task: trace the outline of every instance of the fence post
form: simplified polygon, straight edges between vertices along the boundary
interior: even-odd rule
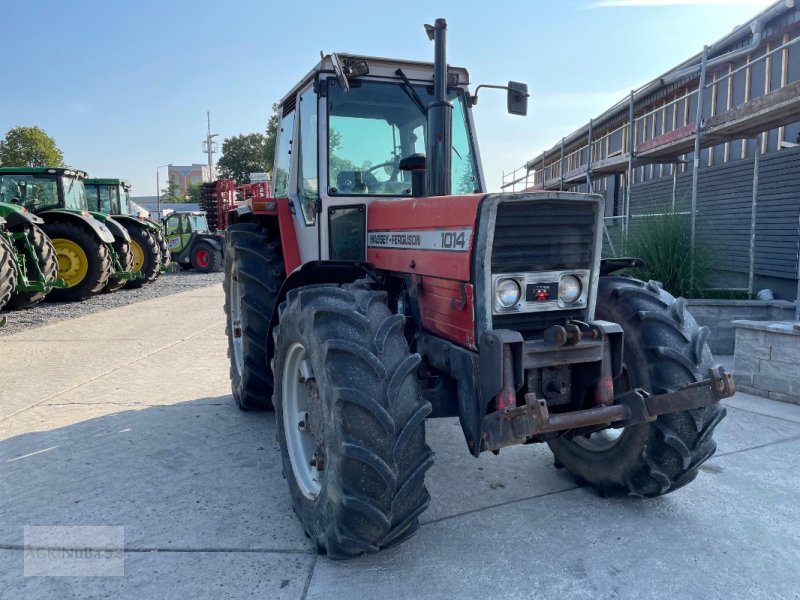
[[[748,288],[748,297],[752,299],[754,290],[754,269],[755,255],[756,235],[757,205],[759,174],[761,149],[757,143],[756,148],[753,171],[753,183],[751,209],[750,238],[749,257]]]
[[[690,251],[690,288],[694,286],[696,230],[697,189],[698,187],[698,174],[700,162],[701,140],[701,133],[703,112],[704,94],[706,75],[706,70],[708,51],[708,46],[704,46],[702,54],[700,75],[698,91],[696,117],[695,126],[696,124],[693,163],[693,173],[690,220],[691,224]]]

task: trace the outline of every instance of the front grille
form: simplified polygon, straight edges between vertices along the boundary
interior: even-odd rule
[[[497,209],[491,258],[491,269],[493,274],[592,269],[596,226],[596,204],[592,202],[570,201],[522,201],[518,202],[499,202]],[[494,315],[491,320],[493,328],[518,330],[526,340],[540,337],[545,329],[553,325],[563,325],[570,319],[582,319],[585,311],[579,309],[539,312],[525,312]]]
[[[497,209],[491,264],[492,273],[527,272],[591,268],[595,226],[595,205],[589,202],[569,201],[500,202]]]

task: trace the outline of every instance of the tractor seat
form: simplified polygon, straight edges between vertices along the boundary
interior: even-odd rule
[[[367,186],[364,180],[364,173],[361,171],[340,171],[337,176],[337,191],[339,194],[356,193],[367,193]]]

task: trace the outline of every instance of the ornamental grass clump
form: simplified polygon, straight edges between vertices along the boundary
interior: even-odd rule
[[[664,288],[675,296],[683,296],[689,298],[702,297],[702,291],[709,287],[713,261],[711,249],[697,236],[695,241],[694,264],[694,277],[692,277],[691,224],[689,214],[668,213],[663,215],[643,217],[635,220],[628,242],[627,255],[645,260],[646,266],[629,270],[632,276],[645,280],[655,280],[661,282]]]

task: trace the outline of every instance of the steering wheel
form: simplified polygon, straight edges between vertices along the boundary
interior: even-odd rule
[[[380,184],[383,183],[396,182],[399,171],[399,161],[388,161],[370,167],[363,173],[370,174],[374,182],[368,182],[368,184],[372,183],[376,183]],[[378,181],[372,173],[372,172],[384,167],[392,167],[392,170],[387,181],[383,182]]]

